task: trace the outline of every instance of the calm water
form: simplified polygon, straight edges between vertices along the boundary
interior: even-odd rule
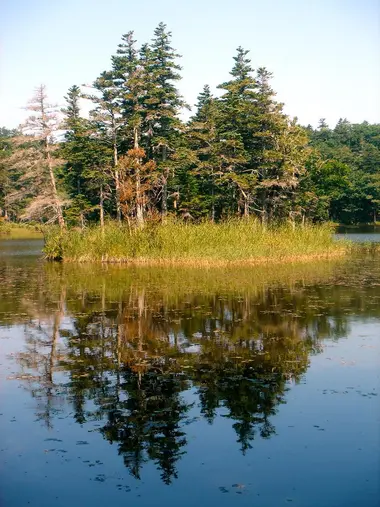
[[[337,228],[337,238],[347,238],[354,242],[367,243],[369,242],[374,243],[380,243],[380,226],[376,225],[368,225],[364,226],[341,226]]]
[[[222,506],[378,507],[380,503],[380,255],[362,254],[349,260],[280,267],[207,271],[164,269],[157,270],[44,264],[38,257],[41,241],[0,241],[0,507],[103,506]]]

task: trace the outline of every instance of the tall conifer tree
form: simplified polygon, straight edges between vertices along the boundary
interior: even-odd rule
[[[186,105],[175,85],[181,78],[179,72],[182,68],[176,63],[179,56],[171,45],[171,34],[164,23],[160,23],[154,31],[154,37],[150,47],[143,47],[142,60],[146,69],[145,74],[147,76],[145,106],[146,114],[145,119],[147,128],[148,152],[156,160],[161,176],[162,183],[161,212],[164,217],[167,211],[168,183],[171,165],[169,161],[178,145],[178,138],[183,127],[182,123],[178,117],[180,110]]]
[[[217,126],[218,120],[218,101],[213,97],[209,86],[205,85],[202,91],[198,96],[198,101],[196,105],[196,112],[189,122],[187,133],[190,155],[193,166],[191,173],[197,177],[198,185],[194,186],[195,191],[192,200],[201,213],[207,212],[213,222],[216,217],[216,211],[218,200],[218,192],[222,174],[219,170],[220,164],[220,143]]]
[[[274,98],[275,94],[270,85],[272,74],[265,68],[261,67],[257,71],[256,81],[257,85],[256,116],[256,129],[253,133],[252,140],[253,165],[258,178],[255,204],[260,213],[263,223],[267,223],[270,220],[283,218],[292,212],[291,205],[295,191],[298,185],[300,176],[304,171],[306,159],[308,155],[306,148],[307,142],[307,137],[304,131],[302,130],[283,113],[283,104],[276,102]]]
[[[219,130],[222,150],[220,154],[223,161],[221,168],[223,178],[232,190],[237,192],[237,210],[245,216],[249,216],[252,198],[255,188],[257,176],[252,165],[252,136],[256,126],[256,109],[257,87],[256,82],[252,75],[253,70],[247,56],[249,52],[238,46],[236,55],[234,59],[235,63],[230,73],[233,79],[223,83],[217,88],[224,90],[220,105],[221,113],[219,120]]]

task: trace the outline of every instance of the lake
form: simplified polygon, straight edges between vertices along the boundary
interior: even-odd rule
[[[47,264],[40,259],[41,240],[1,240],[0,247],[0,507],[49,507],[123,505],[142,506],[223,506],[378,507],[380,503],[380,255],[367,250],[345,259],[291,265],[228,269],[133,268],[113,266]],[[372,231],[365,233],[365,241],[376,241],[380,235]]]
[[[337,227],[336,232],[336,236],[343,239],[347,238],[351,241],[358,243],[380,243],[380,225],[363,225],[361,226],[341,226]]]

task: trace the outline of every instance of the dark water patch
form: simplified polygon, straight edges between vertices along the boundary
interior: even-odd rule
[[[380,226],[376,225],[365,225],[363,226],[341,226],[337,228],[336,233],[336,237],[340,239],[347,239],[353,242],[358,243],[380,243]]]

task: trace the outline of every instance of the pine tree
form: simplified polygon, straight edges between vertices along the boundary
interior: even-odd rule
[[[15,140],[20,134],[16,129],[9,129],[2,127],[0,130],[0,219],[8,220],[10,212],[15,210],[9,208],[10,202],[9,198],[14,189],[15,183],[15,176],[10,169],[11,164],[10,161],[15,148]]]
[[[118,93],[120,109],[124,123],[123,132],[127,139],[126,145],[130,148],[123,159],[122,172],[121,206],[124,214],[129,217],[134,208],[136,221],[140,228],[144,223],[144,210],[146,206],[146,195],[148,188],[152,188],[151,182],[152,178],[151,172],[155,169],[154,161],[142,161],[146,157],[145,152],[141,145],[142,132],[145,115],[144,102],[146,97],[147,81],[148,77],[146,65],[136,48],[136,42],[133,38],[133,32],[129,32],[121,38],[123,42],[118,47],[117,54],[112,58],[114,78]]]
[[[264,223],[274,219],[280,219],[284,218],[294,211],[291,206],[294,192],[298,185],[300,176],[303,172],[308,154],[306,147],[308,141],[306,133],[301,129],[283,113],[283,105],[274,100],[275,93],[270,85],[271,73],[262,67],[257,70],[256,82],[257,86],[256,119],[256,130],[253,134],[252,142],[253,156],[253,165],[258,178],[256,198],[256,206]]]
[[[175,151],[183,126],[178,117],[180,110],[186,105],[174,83],[182,78],[179,73],[181,67],[175,62],[179,56],[171,46],[171,34],[164,23],[160,23],[154,32],[154,37],[150,46],[144,46],[140,57],[145,70],[146,82],[146,93],[144,101],[145,117],[145,131],[147,138],[146,153],[156,161],[160,172],[162,181],[161,212],[164,217],[167,213],[168,185],[171,165],[169,160]]]
[[[118,91],[115,87],[114,79],[114,75],[112,71],[105,71],[93,82],[93,88],[98,93],[92,94],[86,94],[84,97],[90,100],[96,105],[95,109],[90,112],[90,117],[93,123],[98,137],[101,142],[107,144],[112,150],[112,157],[109,162],[113,169],[113,175],[116,198],[116,212],[117,220],[121,221],[120,184],[118,161],[119,155],[120,131],[124,123],[121,113],[120,106],[118,99]]]
[[[104,229],[105,221],[106,202],[108,201],[112,193],[111,181],[115,176],[114,169],[109,162],[111,151],[109,147],[97,139],[90,139],[88,143],[86,152],[87,156],[87,160],[85,164],[85,169],[83,174],[86,180],[88,190],[98,196],[98,203],[96,207],[99,209],[99,219],[102,230]]]
[[[78,86],[74,85],[68,91],[66,98],[66,107],[61,110],[65,117],[62,126],[65,130],[65,139],[60,148],[60,156],[66,160],[65,166],[63,171],[64,179],[68,193],[71,198],[70,206],[66,210],[66,215],[69,221],[74,221],[79,220],[81,227],[84,228],[86,217],[93,209],[85,176],[86,164],[88,164],[89,150],[91,131],[91,126],[89,122],[80,116],[80,108],[79,101],[82,96],[81,90]]]
[[[82,95],[81,93],[80,86],[74,85],[68,89],[67,96],[64,97],[67,103],[67,107],[62,110],[66,117],[65,127],[75,131],[80,121],[80,108],[79,101]]]
[[[144,96],[146,86],[144,80],[146,78],[143,66],[140,61],[138,51],[136,47],[136,40],[134,40],[132,30],[126,34],[122,36],[122,43],[118,45],[117,54],[112,57],[112,71],[116,94],[123,123],[123,132],[124,136],[129,133],[127,144],[128,149],[138,149],[140,144],[143,109],[142,103]]]
[[[102,229],[104,225],[106,211],[111,212],[112,208],[108,204],[114,188],[111,182],[115,182],[116,175],[119,182],[119,174],[115,175],[116,168],[114,164],[115,149],[113,137],[115,131],[111,129],[115,124],[114,120],[118,117],[111,98],[112,93],[108,94],[107,87],[111,88],[111,81],[102,81],[108,77],[105,73],[96,85],[103,89],[102,97],[96,96],[91,98],[99,105],[91,114],[90,120],[79,117],[79,99],[82,95],[75,86],[71,88],[67,96],[67,106],[63,111],[66,117],[64,124],[66,129],[65,140],[61,148],[61,154],[67,159],[65,176],[66,182],[74,198],[69,213],[71,218],[79,217],[82,228],[85,222],[85,216],[99,209],[99,218]]]
[[[201,214],[209,213],[211,220],[214,221],[216,217],[216,203],[218,198],[217,194],[218,188],[217,181],[220,180],[219,165],[220,161],[218,148],[219,144],[217,125],[218,117],[218,105],[217,100],[213,97],[209,86],[205,85],[202,91],[199,95],[195,114],[189,123],[186,135],[190,153],[189,159],[192,163],[192,170],[187,170],[185,174],[192,184],[188,186],[192,188],[191,196],[187,195],[187,200],[193,213],[194,208]],[[196,183],[191,181],[196,176]]]
[[[220,137],[220,155],[222,163],[220,169],[223,174],[223,178],[238,196],[237,207],[238,211],[245,216],[249,215],[252,196],[255,190],[257,176],[252,165],[252,138],[256,125],[256,82],[252,75],[253,70],[250,65],[250,61],[247,57],[249,52],[241,47],[237,47],[237,54],[234,58],[235,63],[230,73],[233,78],[217,87],[226,91],[221,99],[221,111],[219,127]]]

